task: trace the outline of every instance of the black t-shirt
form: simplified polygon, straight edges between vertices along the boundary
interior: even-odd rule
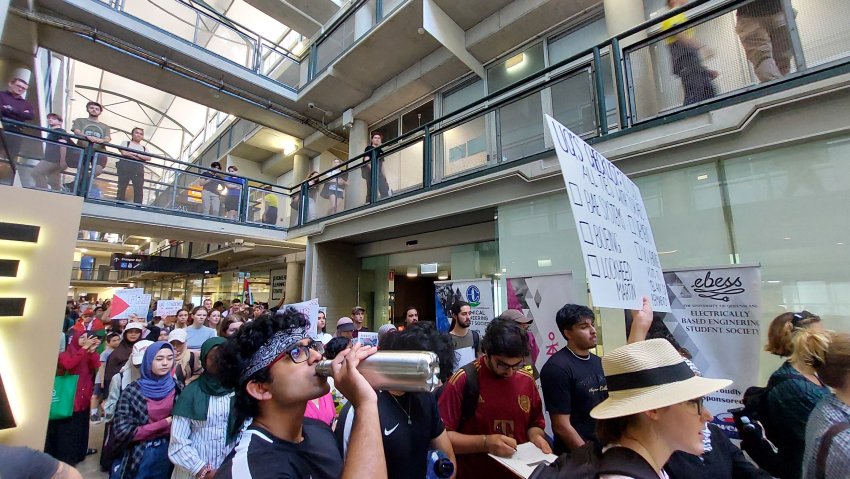
[[[216,474],[216,478],[223,479],[337,479],[342,476],[343,463],[334,439],[333,432],[328,425],[314,419],[304,418],[302,432],[304,440],[298,444],[278,439],[263,428],[253,424],[244,431],[235,448],[225,459]]]
[[[210,179],[207,183],[203,185],[203,189],[213,193],[217,193],[217,189],[221,182]],[[203,171],[202,176],[214,178],[218,178],[218,174],[208,171]]]
[[[68,143],[67,137],[60,135],[60,133],[66,133],[65,129],[57,128],[49,132],[46,139],[48,140],[45,147],[44,159],[53,162],[58,163],[60,158],[60,148],[62,148],[58,143]],[[71,166],[76,167],[76,165],[68,165]],[[57,143],[51,143],[56,141]]]
[[[435,396],[428,393],[409,393],[395,397],[384,390],[378,393],[379,416],[388,475],[389,479],[421,479],[425,477],[427,462],[426,456],[432,440],[441,435],[446,430],[440,417]],[[343,408],[339,417],[335,433],[341,453],[346,456],[349,437],[352,429],[355,412],[349,403]],[[410,418],[410,425],[408,421],[408,413]]]
[[[24,447],[13,447],[0,445],[0,477],[4,478],[33,479],[51,478],[58,471],[59,463],[56,459],[45,453]]]
[[[595,430],[596,422],[590,416],[590,410],[608,397],[607,386],[600,358],[592,353],[585,359],[580,359],[565,347],[549,358],[541,370],[540,377],[545,405],[549,414],[569,414],[571,424],[585,441],[596,440]],[[566,451],[565,443],[555,434],[555,447],[554,451],[557,455]]]

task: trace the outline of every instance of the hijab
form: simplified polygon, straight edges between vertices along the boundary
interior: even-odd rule
[[[154,326],[147,326],[148,334],[144,339],[154,342],[159,341],[160,331],[161,333],[161,328]]]
[[[126,329],[122,334],[122,340],[119,344],[110,354],[106,363],[104,373],[104,389],[108,391],[109,384],[113,376],[118,373],[121,369],[128,361],[131,355],[134,342],[129,342],[126,337]],[[140,334],[139,339],[142,339]]]
[[[152,371],[152,364],[156,356],[162,349],[167,348],[173,352],[172,346],[166,342],[156,342],[145,350],[144,356],[140,367],[141,377],[138,381],[142,395],[148,399],[159,400],[164,398],[175,389],[176,385],[173,376],[173,364],[171,372],[161,376],[155,375]]]
[[[172,415],[181,416],[191,419],[203,421],[207,420],[210,397],[218,397],[233,393],[233,389],[224,387],[220,382],[219,378],[206,371],[206,361],[210,351],[226,342],[226,338],[214,337],[205,341],[202,346],[200,356],[205,372],[183,390],[176,403]],[[238,431],[234,431],[236,419],[235,410],[235,395],[231,397],[227,428],[227,442],[229,443]]]

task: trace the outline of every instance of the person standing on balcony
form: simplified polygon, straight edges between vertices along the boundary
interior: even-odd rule
[[[717,92],[713,80],[719,75],[717,71],[706,68],[703,64],[703,54],[709,50],[695,38],[692,28],[663,39],[670,51],[673,73],[681,79],[684,96],[683,106],[700,102],[716,96]],[[665,31],[687,21],[686,13],[681,13],[661,22],[661,30]],[[667,0],[667,5],[672,11],[687,4],[689,0]]]
[[[370,143],[363,152],[371,153],[373,149],[378,158],[378,199],[389,196],[389,186],[385,174],[383,166],[384,159],[383,157],[384,153],[380,146],[382,145],[383,135],[379,132],[373,132],[371,136]],[[361,168],[361,175],[366,182],[366,203],[371,202],[371,156],[367,156],[365,160],[364,164]]]
[[[271,185],[267,185],[262,188],[268,192],[263,197],[264,208],[261,223],[272,225],[277,225],[279,201],[277,196],[271,191],[272,189]],[[299,197],[296,194],[293,198]],[[293,215],[293,217],[297,217],[297,215]]]
[[[144,138],[144,130],[139,127],[134,127],[131,132],[131,140],[126,142],[126,149],[121,150],[122,155],[131,160],[119,160],[117,164],[118,181],[117,194],[116,199],[120,201],[126,201],[126,191],[128,186],[132,181],[133,191],[133,203],[143,204],[144,178],[144,162],[150,161],[151,157],[143,154],[132,152],[135,151],[147,152],[145,146],[141,144]]]
[[[328,176],[336,176],[326,182],[322,189],[321,196],[329,200],[330,206],[328,214],[333,214],[339,212],[344,204],[344,199],[345,187],[347,184],[347,174],[342,173],[341,165],[342,161],[336,157],[333,161],[333,169],[328,172]]]
[[[45,146],[45,152],[42,160],[33,168],[32,173],[36,188],[45,189],[49,186],[52,190],[57,191],[61,189],[61,172],[68,168],[67,148],[59,145],[69,143],[68,138],[61,134],[67,133],[62,127],[63,120],[61,116],[55,113],[50,113],[47,116],[48,127],[52,130],[47,136]],[[70,163],[76,168],[76,158]]]
[[[224,188],[221,182],[214,180],[219,176],[212,171],[205,171],[201,174],[206,178],[200,178],[200,183],[203,187],[202,192],[202,214],[216,216],[220,216],[220,191]],[[212,162],[210,167],[215,170],[221,171],[222,168],[220,162]]]
[[[7,90],[0,93],[0,119],[5,120],[7,119],[22,122],[31,121],[34,117],[34,109],[30,103],[26,101],[24,97],[28,88],[28,85],[31,74],[29,70],[21,68],[14,70],[9,82]],[[20,138],[12,136],[4,135],[5,142],[7,151],[11,160],[15,158],[20,148]],[[24,133],[20,127],[4,123],[3,126],[7,132],[14,133]]]
[[[783,10],[782,0],[755,0],[744,5],[737,9],[736,31],[749,61],[752,65],[756,76],[761,83],[781,78],[788,74],[793,53],[791,38],[787,19]]]
[[[103,111],[102,105],[94,101],[89,101],[86,105],[86,109],[88,114],[88,118],[78,118],[73,120],[71,128],[72,132],[77,135],[86,137],[87,141],[79,141],[77,145],[83,148],[87,147],[89,143],[93,145],[95,156],[94,173],[93,177],[99,176],[107,164],[107,157],[102,153],[106,153],[105,145],[111,142],[111,130],[109,126],[98,120]],[[91,197],[99,197],[99,190],[95,188],[92,184],[89,192]],[[73,187],[73,182],[69,188]]]
[[[234,165],[228,165],[227,172],[231,175],[226,178],[233,183],[229,184],[225,198],[225,210],[227,218],[233,220],[238,220],[239,207],[242,191],[245,187],[245,179],[236,175],[238,168]]]

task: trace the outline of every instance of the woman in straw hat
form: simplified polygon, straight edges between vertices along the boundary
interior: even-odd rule
[[[701,456],[704,450],[704,426],[712,417],[704,407],[703,396],[729,386],[733,381],[722,379],[712,379],[696,376],[681,356],[669,342],[663,339],[651,339],[620,347],[603,356],[602,363],[607,382],[609,397],[591,411],[591,416],[598,420],[597,433],[599,440],[605,444],[600,478],[605,479],[630,478],[667,478],[663,468],[674,451],[682,451]],[[617,464],[606,468],[606,464]]]

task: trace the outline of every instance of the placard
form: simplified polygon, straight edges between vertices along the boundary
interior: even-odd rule
[[[127,319],[133,314],[144,320],[146,320],[151,301],[151,294],[139,294],[135,291],[143,290],[139,288],[136,289],[127,289],[115,291],[110,308],[110,315],[111,319]]]
[[[286,278],[286,269],[275,269],[270,271],[270,302],[279,300],[285,296]]]
[[[282,309],[292,308],[306,316],[309,322],[308,333],[313,339],[317,339],[318,336],[317,331],[317,325],[319,306],[318,298],[315,298],[310,300],[297,303],[283,305]]]
[[[654,311],[671,311],[660,263],[652,232],[639,189],[628,177],[601,154],[549,115],[546,115],[568,195],[579,238],[594,306],[628,309],[640,309],[643,295],[649,297]]]
[[[164,317],[169,316],[176,315],[179,310],[183,307],[183,300],[158,300],[156,310],[156,316]]]
[[[364,345],[378,347],[379,343],[379,338],[377,332],[359,332],[357,338],[354,339],[354,342]]]

